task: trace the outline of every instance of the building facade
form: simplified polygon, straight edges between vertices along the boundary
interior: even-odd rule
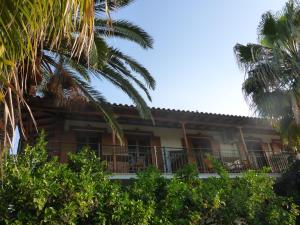
[[[195,164],[199,172],[205,174],[214,173],[212,157],[221,162],[230,173],[238,173],[248,169],[260,169],[264,167],[269,167],[272,173],[280,173],[288,167],[290,155],[284,151],[279,137],[267,120],[256,118],[186,111],[157,108],[151,108],[153,119],[142,119],[135,107],[126,105],[111,105],[124,134],[124,143],[120,144],[112,131],[107,125],[102,115],[90,106],[77,106],[59,107],[36,98],[32,107],[39,129],[45,129],[47,136],[49,155],[58,157],[61,162],[66,162],[68,152],[76,152],[87,146],[99,156],[107,165],[107,170],[116,174],[133,174],[146,168],[151,165],[157,167],[161,172],[169,174],[174,173],[189,163]],[[25,127],[28,137],[35,138],[36,132],[33,124],[27,115]]]

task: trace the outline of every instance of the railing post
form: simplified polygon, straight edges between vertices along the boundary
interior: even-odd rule
[[[113,172],[116,172],[117,168],[116,167],[116,158],[115,145],[113,147]]]
[[[219,157],[218,155],[219,159],[219,160],[222,165],[223,167],[225,163],[224,162],[223,157],[220,149],[218,152]]]
[[[237,127],[239,131],[239,133],[242,143],[244,152],[243,153],[245,154],[246,158],[247,161],[249,166],[251,166],[251,161],[249,157],[249,153],[247,147],[244,137],[242,129],[242,127]]]
[[[181,124],[182,129],[183,133],[184,140],[186,149],[187,159],[188,163],[195,163],[195,160],[192,154],[192,152],[189,146],[188,138],[187,136],[185,122],[180,122]]]
[[[114,130],[112,133],[113,145],[113,172],[116,172],[117,171],[117,167],[116,152],[116,138]]]
[[[4,150],[4,147],[2,147],[2,142],[0,139],[0,163],[1,169],[3,165],[1,164],[3,163],[2,160],[2,154]],[[1,172],[2,174],[2,171]]]
[[[161,151],[162,150],[163,167],[164,172],[163,170],[164,174],[165,173],[169,172],[167,170],[167,164],[166,151],[165,147],[162,147]]]
[[[101,145],[98,141],[97,148],[98,146],[98,156],[101,160]]]
[[[271,167],[272,172],[274,172],[273,170],[273,166],[270,159],[270,153],[272,157],[274,154],[270,145],[270,143],[266,143],[268,150],[267,148],[267,152],[264,148],[263,150],[265,157],[267,161],[268,166]]]
[[[154,146],[153,145],[154,153],[155,166],[158,170],[158,165],[157,152],[157,148],[158,147]]]

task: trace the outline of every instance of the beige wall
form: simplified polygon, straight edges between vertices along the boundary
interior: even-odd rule
[[[161,138],[161,146],[163,147],[178,148],[182,148],[182,143],[183,133],[180,128],[174,129],[176,128],[166,128],[146,126],[132,125],[122,125],[123,130],[131,130],[136,132],[141,131],[154,133],[152,134]],[[239,154],[238,149],[238,133],[232,140],[225,143],[222,137],[222,129],[220,132],[216,131],[212,132],[213,131],[193,130],[187,130],[187,134],[194,135],[200,133],[204,135],[211,136],[220,144],[220,150],[233,152],[231,153],[235,154]],[[73,121],[67,120],[69,121],[65,121],[64,127],[65,131],[69,131],[71,126],[75,126],[78,127],[83,126],[87,127],[88,126],[92,128],[107,129],[109,133],[111,132],[105,123],[91,122],[77,121]],[[245,139],[250,138],[257,138],[261,139],[265,143],[271,143],[272,139],[279,139],[279,135],[266,135],[251,133],[244,134]]]
[[[257,138],[261,140],[263,141],[261,142],[267,143],[271,143],[272,141],[272,139],[279,139],[281,138],[277,135],[268,135],[260,134],[250,133],[246,133],[248,134],[244,134],[245,139],[250,138]]]
[[[141,126],[133,125],[122,125],[122,129],[127,130],[137,131],[152,132],[154,136],[157,136],[161,138],[161,146],[163,146],[175,148],[181,148],[182,146],[181,140],[182,136],[182,132],[181,129],[160,128],[158,127]],[[98,128],[100,129],[107,128],[108,132],[112,132],[110,130],[105,123],[88,122],[80,121],[74,121],[66,120],[64,126],[65,131],[69,131],[72,126],[80,127],[80,126],[84,127]]]

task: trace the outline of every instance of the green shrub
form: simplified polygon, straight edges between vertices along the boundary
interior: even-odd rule
[[[298,212],[296,205],[292,203],[291,199],[277,196],[273,190],[273,179],[263,172],[250,171],[232,180],[222,167],[214,163],[220,177],[218,178],[199,179],[195,167],[190,165],[182,170],[172,179],[168,181],[162,178],[159,173],[152,168],[145,172],[138,175],[138,180],[128,187],[131,197],[135,199],[143,199],[146,207],[152,207],[154,214],[148,224],[172,224],[176,225],[195,224],[214,224],[223,225],[236,224],[240,221],[250,225],[288,225],[295,224],[295,220]]]
[[[61,164],[55,159],[48,159],[46,151],[46,144],[42,135],[34,147],[28,147],[15,159],[12,157],[7,159],[4,164],[0,192],[0,224],[110,224],[146,224],[147,218],[147,214],[142,205],[141,201],[136,201],[128,198],[128,194],[122,191],[120,186],[110,181],[108,176],[104,171],[104,166],[90,150],[86,149],[77,154],[69,155],[69,159],[68,164]]]
[[[163,224],[177,225],[196,224],[206,224],[231,225],[243,220],[245,224],[254,225],[293,225],[298,212],[296,205],[289,198],[277,196],[273,190],[273,180],[264,173],[251,171],[244,174],[239,178],[231,179],[222,167],[215,163],[215,168],[219,174],[220,178],[199,179],[194,166],[190,165],[169,180],[165,178],[153,167],[144,172],[138,173],[138,178],[128,186],[124,187],[115,182],[110,181],[109,176],[105,171],[105,167],[92,151],[85,149],[77,154],[69,155],[68,164],[61,164],[55,159],[48,159],[46,151],[46,144],[42,136],[34,147],[27,147],[24,152],[16,158],[10,157],[4,162],[0,191],[0,224],[110,224],[156,225]]]
[[[294,202],[299,206],[300,206],[300,160],[296,160],[290,167],[281,177],[277,179],[275,184],[274,187],[275,191],[278,195],[293,198]],[[298,216],[297,221],[299,225],[300,223],[300,216]]]

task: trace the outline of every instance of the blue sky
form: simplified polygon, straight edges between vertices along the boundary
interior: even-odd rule
[[[286,1],[282,0],[194,0],[187,1],[171,0],[137,0],[131,5],[113,14],[113,18],[126,19],[139,25],[152,35],[155,41],[153,50],[144,51],[134,44],[116,39],[110,41],[114,46],[118,47],[129,55],[137,59],[148,68],[157,81],[157,88],[152,94],[153,101],[148,105],[160,107],[239,115],[253,115],[244,99],[241,88],[244,77],[244,73],[238,69],[233,52],[233,46],[237,43],[257,42],[257,28],[262,14],[269,10],[276,11],[282,9]],[[96,86],[103,91],[108,100],[118,103],[132,103],[125,95],[105,82],[98,82]]]

